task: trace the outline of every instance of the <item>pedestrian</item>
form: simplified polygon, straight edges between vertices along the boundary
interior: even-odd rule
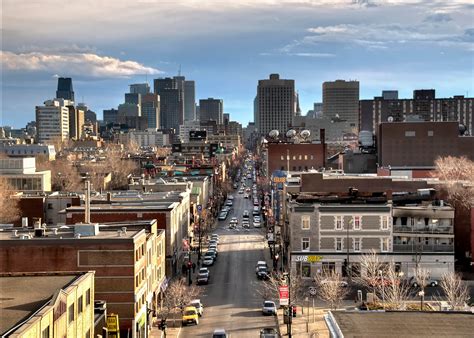
[[[196,265],[193,261],[192,266],[193,274],[195,271]]]

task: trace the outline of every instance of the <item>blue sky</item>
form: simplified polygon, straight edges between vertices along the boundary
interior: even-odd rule
[[[123,102],[123,96],[130,84],[176,74],[180,64],[185,77],[196,81],[196,98],[216,97],[224,99],[224,109],[233,119],[245,124],[253,119],[253,103],[258,79],[267,78],[270,73],[280,73],[281,77],[295,79],[303,113],[312,108],[312,103],[321,100],[322,81],[341,79],[356,79],[360,81],[360,98],[371,98],[385,89],[398,89],[401,97],[411,97],[413,89],[436,88],[438,97],[474,94],[474,6],[471,1],[457,0],[446,1],[430,0],[265,0],[258,1],[244,0],[139,0],[135,1],[113,0],[88,0],[65,2],[61,0],[3,0],[1,63],[2,71],[0,124],[21,127],[34,118],[34,107],[55,96],[57,76],[72,77],[77,102],[83,100],[102,118],[102,110],[114,107]]]

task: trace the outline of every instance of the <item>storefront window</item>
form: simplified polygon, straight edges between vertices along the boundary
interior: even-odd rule
[[[302,263],[301,272],[301,277],[311,277],[311,264],[306,262],[304,262]]]

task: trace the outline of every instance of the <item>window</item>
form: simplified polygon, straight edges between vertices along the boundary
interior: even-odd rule
[[[302,155],[299,155],[298,158],[300,160],[302,160]]]
[[[80,296],[78,299],[78,314],[82,313],[83,311],[83,296]]]
[[[434,132],[431,130],[430,129],[427,133],[428,136],[430,137],[434,136]]]
[[[305,277],[307,278],[311,277],[311,264],[307,262],[302,262],[301,269],[301,277]]]
[[[310,239],[306,237],[303,237],[302,240],[302,251],[309,251],[310,247]]]
[[[310,159],[313,160],[314,158],[314,156],[312,155],[310,155]]]
[[[336,238],[336,251],[342,251],[342,238]]]
[[[74,311],[75,313],[74,303],[73,303],[69,306],[68,313],[68,324],[71,324],[75,319],[75,315]]]
[[[293,155],[292,159],[295,160],[296,160],[296,155]]]
[[[389,238],[382,238],[381,241],[381,251],[384,252],[388,252],[389,250]]]
[[[49,326],[46,327],[46,328],[42,330],[42,334],[41,337],[44,338],[48,338],[50,337],[49,333],[50,329],[49,331]]]
[[[302,225],[302,229],[305,230],[309,230],[310,228],[310,217],[308,216],[302,216],[301,219]]]
[[[304,155],[304,160],[308,160],[308,155]]]
[[[335,263],[333,262],[323,262],[322,265],[322,272],[325,273],[329,273],[335,271]]]
[[[91,291],[89,288],[86,292],[86,306],[90,305],[91,303]]]
[[[382,230],[387,230],[389,229],[388,222],[388,216],[382,216]]]
[[[359,216],[354,216],[353,218],[354,230],[360,230],[360,223],[361,217]]]
[[[52,203],[48,203],[47,209],[51,210],[52,208],[53,210],[53,206]]]
[[[405,131],[405,136],[408,137],[414,137],[416,136],[416,132],[414,131]]]
[[[343,219],[342,216],[336,216],[335,219],[335,229],[338,230],[342,230]]]
[[[284,156],[282,154],[281,156],[281,160],[284,160]]]
[[[360,238],[354,238],[353,241],[354,247],[354,251],[356,252],[360,252],[361,248],[360,246],[361,242]]]

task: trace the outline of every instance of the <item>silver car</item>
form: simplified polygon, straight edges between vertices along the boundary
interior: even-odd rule
[[[262,314],[265,315],[276,315],[276,311],[277,311],[275,302],[271,301],[264,301],[262,308]]]

